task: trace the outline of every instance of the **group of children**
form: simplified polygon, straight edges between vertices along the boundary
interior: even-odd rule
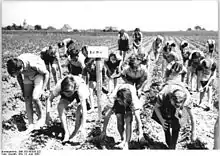
[[[96,87],[96,60],[88,57],[87,46],[79,46],[76,41],[69,38],[42,50],[40,56],[28,53],[23,54],[18,57],[7,60],[7,70],[10,75],[17,78],[24,96],[29,125],[28,130],[30,131],[49,123],[50,119],[50,111],[54,97],[61,96],[57,107],[60,119],[65,132],[63,142],[69,141],[80,131],[85,139],[86,135],[85,129],[88,110],[95,110],[94,97],[94,91]],[[186,41],[181,43],[180,48],[182,55],[182,61],[175,51],[176,43],[172,41],[168,41],[164,45],[162,36],[157,36],[152,45],[152,50],[157,61],[161,52],[167,64],[164,76],[164,82],[158,95],[155,95],[157,98],[154,108],[152,118],[160,124],[164,128],[166,143],[170,149],[175,149],[181,124],[179,121],[182,116],[183,109],[186,109],[189,114],[191,121],[191,139],[195,141],[195,119],[191,111],[190,98],[190,93],[184,81],[186,76],[189,82],[193,74],[198,75],[198,85],[203,87],[200,91],[200,104],[202,100],[205,92],[209,91],[209,101],[211,105],[211,88],[213,80],[215,77],[216,66],[211,57],[204,57],[201,52],[187,50],[188,44]],[[144,90],[148,81],[147,66],[143,63],[142,50],[142,43],[143,35],[137,27],[132,35],[134,39],[132,50],[129,47],[129,37],[124,30],[119,31],[118,46],[119,54],[122,58],[115,53],[109,54],[109,58],[103,62],[102,69],[102,82],[108,80],[108,90],[104,86],[101,91],[106,94],[109,100],[103,111],[104,119],[103,130],[101,136],[105,136],[108,123],[110,116],[115,112],[117,119],[117,128],[121,138],[121,142],[120,146],[124,149],[128,149],[132,131],[133,114],[134,114],[138,131],[137,135],[139,139],[143,139],[142,123],[140,119],[140,113],[143,107],[143,101],[140,100],[140,96],[144,93]],[[68,127],[65,111],[74,100],[77,105],[75,128],[72,133]],[[60,60],[60,48],[64,48],[64,54],[67,58],[67,66],[69,74],[63,78]],[[39,99],[46,89],[50,90],[50,94],[47,100],[45,117],[42,113],[42,105]],[[33,117],[33,107],[32,102],[36,103],[36,108],[38,117],[38,121],[34,124]],[[50,89],[50,71],[52,72],[55,83],[54,89]],[[123,81],[122,85],[117,83],[119,76]],[[59,69],[60,78],[57,77],[57,69]],[[113,80],[113,88],[110,87]],[[129,50],[131,54],[127,55]],[[123,128],[126,124],[126,129]]]

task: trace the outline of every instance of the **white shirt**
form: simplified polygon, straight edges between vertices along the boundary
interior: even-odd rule
[[[129,40],[129,35],[126,33],[124,33],[121,37],[119,33],[118,36],[118,41],[119,39],[122,40]]]
[[[81,100],[83,97],[83,99],[87,99],[89,96],[90,95],[88,87],[83,79],[80,77],[78,76],[68,75],[66,76],[70,76],[74,77],[75,83],[77,84],[78,88],[77,87],[78,94]],[[61,80],[59,80],[52,91],[52,92],[55,97],[59,95],[60,95],[61,89],[61,85],[62,81],[67,77],[65,77]]]
[[[117,85],[110,95],[109,94],[109,99],[111,103],[108,105],[111,107],[113,107],[114,101],[117,95],[117,93],[120,89],[124,89],[125,88],[130,90],[132,98],[132,102],[133,106],[130,108],[134,111],[140,109],[142,109],[142,103],[137,96],[137,92],[135,86],[134,86],[130,84],[117,84]]]
[[[64,44],[65,47],[72,39],[71,38],[67,38],[62,41]]]

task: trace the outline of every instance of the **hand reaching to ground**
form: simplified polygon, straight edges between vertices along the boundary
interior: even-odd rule
[[[162,122],[161,123],[164,130],[167,130],[169,126],[169,124],[165,121],[167,120],[162,119]]]
[[[100,135],[99,137],[101,141],[102,140],[106,137],[106,132],[103,131]]]
[[[197,138],[195,134],[195,132],[192,132],[191,136],[191,140],[192,142],[196,140]]]
[[[83,129],[80,130],[82,139],[85,140],[86,138],[86,131]]]
[[[145,141],[145,139],[143,133],[140,133],[138,136],[138,141],[141,142]]]
[[[49,123],[52,122],[52,119],[50,115],[48,114],[46,117],[45,124],[47,125],[51,124]]]

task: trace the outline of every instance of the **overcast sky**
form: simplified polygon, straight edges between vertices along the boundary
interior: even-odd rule
[[[119,29],[123,28],[127,30],[132,30],[137,27],[145,31],[166,31],[185,30],[188,28],[194,28],[195,24],[210,30],[218,30],[218,0],[186,1],[29,1],[8,1],[4,0],[2,3],[2,26],[10,25],[13,23],[19,25],[23,23],[24,19],[26,19],[27,23],[34,26],[34,25],[38,24],[45,28],[49,26],[52,26],[56,28],[60,28],[65,24],[69,24],[72,28],[81,29],[86,29],[93,28],[102,29],[106,26],[113,26]]]

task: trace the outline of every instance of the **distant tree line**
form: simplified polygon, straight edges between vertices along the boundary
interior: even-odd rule
[[[61,29],[56,29],[56,28],[52,26],[48,26],[47,28],[42,28],[42,26],[38,24],[34,26],[28,25],[17,25],[14,23],[11,25],[7,25],[9,26],[2,27],[2,30],[63,30],[77,32],[81,32],[80,30],[76,29],[72,29],[69,25],[65,24],[64,25]],[[108,26],[109,27],[105,27],[103,30],[99,29],[91,29],[85,30],[83,31],[94,32],[118,32],[118,29],[116,27]]]
[[[201,26],[196,25],[194,28],[194,30],[198,31],[202,31],[200,30],[205,31],[206,31],[206,29],[201,27]],[[193,31],[193,29],[192,28],[188,28],[187,31]]]
[[[116,27],[108,26],[110,27],[105,27],[105,29],[103,29],[103,32],[118,32],[117,28]]]
[[[51,26],[46,27],[48,28],[42,28],[42,26],[38,24],[34,26],[30,26],[30,25],[26,27],[25,27],[21,25],[17,25],[14,23],[11,25],[7,25],[9,26],[2,27],[2,30],[30,30],[28,29],[37,30],[55,30],[57,29]]]
[[[17,25],[13,23],[12,25],[9,25],[5,27],[2,27],[3,30],[23,30],[23,26],[19,25]]]

